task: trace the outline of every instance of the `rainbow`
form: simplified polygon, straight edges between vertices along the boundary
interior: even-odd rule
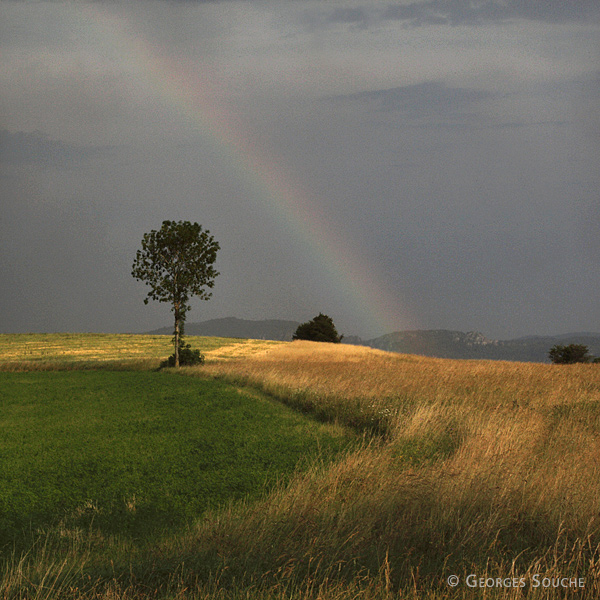
[[[366,263],[361,253],[342,236],[335,224],[335,220],[326,214],[323,203],[313,196],[289,175],[278,161],[258,146],[247,125],[233,119],[214,99],[219,96],[216,79],[204,65],[201,79],[198,75],[198,65],[188,69],[180,59],[168,55],[164,50],[149,43],[130,20],[110,13],[108,8],[86,6],[92,14],[87,23],[94,23],[113,51],[117,45],[119,52],[124,52],[133,63],[138,73],[160,97],[162,102],[188,121],[217,151],[224,165],[250,189],[262,205],[266,213],[308,250],[317,268],[326,274],[331,284],[344,298],[344,303],[364,329],[376,335],[402,329],[409,318],[396,295],[392,294],[374,266]],[[334,318],[336,310],[328,308]]]

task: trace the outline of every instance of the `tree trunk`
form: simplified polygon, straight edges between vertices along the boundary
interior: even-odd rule
[[[175,308],[175,323],[174,340],[175,348],[174,352],[175,362],[175,369],[180,367],[179,359],[179,355],[180,323],[180,314],[178,308]]]

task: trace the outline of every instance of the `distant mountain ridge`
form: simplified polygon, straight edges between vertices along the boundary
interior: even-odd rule
[[[548,352],[553,345],[583,344],[589,347],[590,353],[596,356],[600,355],[600,333],[576,333],[551,336],[532,336],[509,340],[495,340],[489,339],[479,332],[464,332],[444,330],[417,330],[391,333],[361,343],[371,347],[394,352],[414,354],[442,358],[503,360],[525,362],[549,362]]]
[[[231,317],[227,318],[214,319],[196,323],[185,323],[185,335],[225,337],[287,341],[291,341],[292,337],[300,323],[295,321],[283,320],[247,320]],[[170,334],[174,331],[172,327],[164,327],[147,333],[158,335],[165,334]]]
[[[553,336],[530,336],[507,340],[499,340],[489,339],[479,332],[464,332],[449,330],[411,330],[391,333],[369,340],[362,340],[359,336],[348,335],[341,341],[347,344],[362,345],[388,351],[442,358],[465,359],[483,359],[528,362],[549,362],[548,352],[553,345],[583,344],[589,347],[590,353],[600,357],[600,333],[583,332],[562,334]],[[230,317],[185,324],[185,334],[192,335],[290,341],[300,322],[288,320],[249,320]],[[172,334],[172,328],[165,327],[147,333],[154,334]]]

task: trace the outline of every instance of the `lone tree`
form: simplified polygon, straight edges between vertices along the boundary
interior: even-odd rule
[[[340,343],[343,337],[338,334],[332,319],[328,316],[321,313],[310,321],[299,325],[293,337],[294,340],[306,340],[324,342]]]
[[[595,358],[588,354],[589,349],[586,345],[578,344],[570,344],[565,346],[561,345],[556,345],[551,348],[548,354],[551,361],[555,364],[564,364],[587,363],[593,361]]]
[[[220,246],[206,229],[204,232],[201,225],[187,221],[163,221],[160,230],[144,234],[142,241],[142,249],[137,251],[132,270],[133,277],[146,283],[151,288],[143,303],[148,304],[149,299],[171,303],[175,321],[174,328],[174,359],[175,367],[180,367],[180,353],[183,328],[191,297],[195,296],[207,301],[213,294],[205,289],[214,287],[214,278],[219,274],[213,267]]]

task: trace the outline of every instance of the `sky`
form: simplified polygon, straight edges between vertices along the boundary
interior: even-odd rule
[[[478,330],[491,339],[600,330],[600,4],[595,0],[451,0],[327,1],[299,0],[146,1],[132,2],[0,2],[0,332],[143,332],[172,324],[169,304],[143,303],[148,288],[131,276],[132,263],[144,233],[159,228],[164,220],[199,222],[221,244],[215,266],[219,272],[210,301],[193,301],[188,323],[224,317],[307,321],[322,311],[332,317],[339,332],[368,339],[394,331],[417,329]]]

